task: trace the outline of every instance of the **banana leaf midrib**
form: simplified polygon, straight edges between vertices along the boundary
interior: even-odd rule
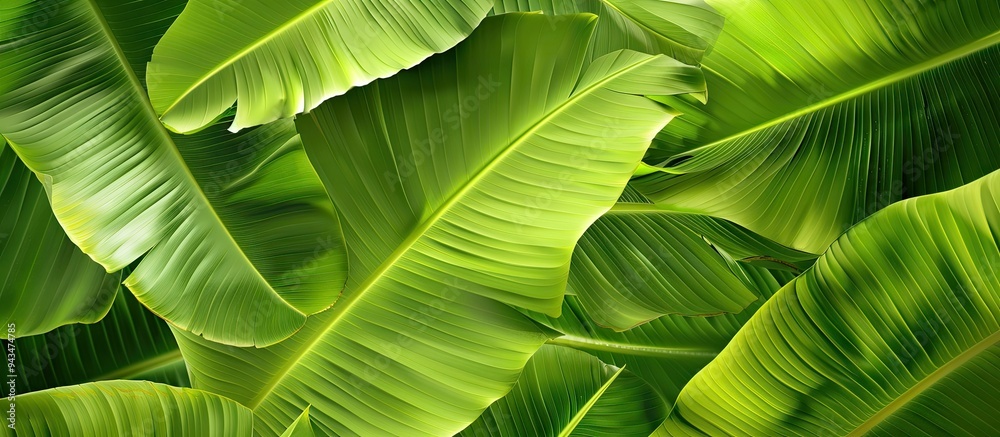
[[[297,145],[298,134],[287,140],[280,146],[276,148],[256,165],[253,170],[221,186],[219,191],[223,192],[230,190],[243,184],[244,182],[252,180],[257,172],[267,165],[273,162],[276,158],[281,156],[289,150],[293,148]],[[314,170],[310,173],[315,174]]]
[[[276,388],[303,356],[307,354],[350,310],[382,277],[388,270],[394,266],[427,231],[469,192],[494,168],[499,165],[533,134],[579,100],[617,78],[656,59],[656,56],[650,56],[626,67],[622,68],[581,90],[570,95],[567,100],[555,108],[513,140],[499,153],[480,169],[426,219],[412,231],[407,236],[387,258],[384,262],[367,276],[352,293],[336,303],[330,310],[329,320],[316,331],[317,335],[305,344],[301,351],[295,354],[286,366],[277,373],[277,377],[256,397],[247,404],[253,410]],[[310,114],[307,119],[319,126],[315,116]],[[318,127],[316,132],[323,132]]]
[[[676,215],[680,216],[689,215],[698,215],[705,216],[704,212],[693,209],[679,207],[673,204],[667,203],[652,203],[630,202],[617,202],[607,211],[603,214],[604,216],[646,214],[653,214]]]
[[[687,356],[714,358],[722,349],[717,349],[698,347],[686,347],[642,346],[582,337],[571,335],[564,335],[546,341],[550,344],[569,347],[576,349],[583,349],[631,355],[662,358],[666,357]]]
[[[991,34],[925,61],[905,68],[897,72],[802,108],[779,117],[768,120],[728,136],[697,147],[684,154],[690,154],[741,138],[788,121],[792,120],[890,85],[971,55],[1000,43],[1000,30]],[[704,65],[700,67],[709,72],[713,71],[710,66]],[[715,77],[726,78],[716,73]]]
[[[113,380],[128,380],[151,371],[169,366],[183,361],[183,357],[179,349],[174,349],[155,356],[100,375],[91,377],[74,385]],[[51,387],[23,392],[19,392],[18,395],[25,395],[32,393],[48,390],[59,387]]]
[[[252,263],[231,234],[202,190],[201,186],[197,181],[167,130],[161,123],[148,99],[144,88],[133,70],[101,10],[94,0],[86,0],[96,19],[101,25],[106,38],[114,49],[117,58],[122,68],[127,75],[138,96],[144,111],[149,116],[156,133],[170,145],[169,149],[176,159],[192,187],[199,198],[206,205],[208,210],[216,221],[218,226],[231,242],[244,261],[249,265],[262,282],[268,285],[269,289],[274,292],[274,288],[270,283],[258,270],[256,266]],[[305,316],[301,311],[286,302],[289,309]]]
[[[267,43],[276,36],[282,33],[306,19],[333,2],[333,0],[323,0],[294,17],[282,25],[261,37],[239,52],[220,63],[214,68],[196,81],[188,88],[184,91],[162,112],[165,117],[178,104],[186,98],[189,94],[221,71],[237,61],[262,45]]]
[[[848,435],[850,436],[859,436],[864,435],[903,407],[912,400],[943,378],[947,376],[980,353],[986,350],[1000,342],[1000,331],[997,331],[950,360],[945,364],[930,374],[923,378],[916,384],[884,407],[877,413],[868,419]]]
[[[174,364],[184,360],[179,349],[172,350],[122,368],[92,378],[86,382],[95,382],[107,380],[128,379],[145,373],[152,370]]]
[[[671,205],[667,204],[637,203],[627,202],[618,202],[603,215],[650,214],[692,214],[695,212],[689,212],[680,208],[676,208]]]

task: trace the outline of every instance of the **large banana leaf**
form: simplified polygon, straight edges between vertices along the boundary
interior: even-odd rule
[[[740,313],[706,317],[663,316],[640,326],[621,332],[596,325],[581,304],[578,296],[566,296],[561,317],[554,318],[533,314],[533,318],[561,333],[548,343],[579,349],[597,357],[606,363],[621,367],[626,367],[653,387],[668,405],[672,403],[687,381],[716,356],[743,325],[766,300],[794,275],[785,271],[769,271],[760,267],[748,266],[746,272],[759,299]]]
[[[667,99],[686,116],[666,128],[654,144],[664,150],[653,160],[666,166],[666,171],[641,177],[636,186],[658,203],[669,208],[724,217],[781,243],[810,252],[820,252],[852,224],[897,200],[954,188],[1000,168],[1000,107],[1000,77],[995,66],[1000,60],[1000,3],[993,0],[954,0],[929,2],[921,0],[833,0],[808,4],[793,0],[722,0],[709,2],[728,19],[716,46],[703,62],[712,99],[706,106]]]
[[[127,290],[121,289],[106,317],[96,324],[63,326],[44,335],[16,338],[17,371],[16,390],[21,394],[58,387],[106,380],[121,379],[147,380],[177,386],[190,386],[185,364],[167,324],[148,311]]]
[[[193,385],[236,399],[255,409],[258,433],[283,431],[308,404],[314,428],[321,434],[449,435],[461,430],[511,387],[524,363],[546,339],[546,331],[504,302],[558,315],[574,244],[590,223],[614,204],[653,136],[672,116],[670,111],[642,95],[704,91],[698,70],[662,56],[622,52],[595,61],[584,73],[582,66],[595,16],[575,15],[558,19],[540,14],[506,14],[486,19],[469,38],[456,47],[409,70],[331,100],[297,121],[308,153],[338,206],[351,254],[348,290],[332,310],[313,316],[301,332],[277,345],[262,349],[223,347],[181,332],[179,343],[191,370]]]
[[[16,414],[14,428],[3,426],[5,435],[36,436],[173,436],[236,437],[252,435],[253,417],[249,409],[223,397],[194,389],[178,388],[142,381],[107,381],[53,389],[17,396],[14,403]],[[5,396],[0,405],[6,413],[11,403]]]
[[[817,433],[895,435],[988,435],[1000,429],[1000,277],[1000,171],[953,191],[911,199],[892,205],[852,228],[834,243],[809,271],[780,290],[748,323],[723,352],[685,387],[663,431],[673,435],[696,431],[712,434],[813,435]]]
[[[570,292],[576,295],[586,312],[598,325],[623,330],[667,314],[677,314],[690,316],[740,312],[758,297],[752,289],[755,285],[735,258],[749,262],[758,262],[798,271],[798,266],[812,260],[816,256],[786,248],[725,221],[703,216],[665,211],[653,204],[645,203],[641,195],[626,190],[629,202],[619,202],[588,229],[575,248],[569,279]]]
[[[588,63],[606,54],[623,49],[628,49],[651,54],[665,54],[688,64],[697,64],[714,43],[720,32],[724,21],[722,16],[701,0],[495,0],[494,13],[541,11],[546,14],[557,15],[581,13],[591,13],[600,17],[586,58]]]
[[[622,50],[597,60],[582,75],[579,54],[588,44],[575,38],[589,36],[594,17],[586,14],[565,18],[533,18],[523,14],[506,14],[492,20],[475,39],[414,73],[374,84],[299,119],[298,127],[308,140],[307,151],[344,217],[346,238],[352,242],[352,274],[383,274],[385,257],[402,264],[414,262],[441,274],[463,278],[475,284],[472,292],[531,310],[558,315],[571,256],[565,242],[574,243],[597,215],[607,211],[624,187],[617,171],[633,167],[632,154],[647,147],[648,127],[667,124],[673,112],[641,96],[703,93],[700,70],[667,58]],[[520,67],[521,57],[534,56],[534,68]],[[538,36],[550,41],[540,46],[527,41]],[[522,33],[502,28],[515,25],[528,27]]]
[[[165,125],[178,132],[191,132],[208,125],[237,101],[237,112],[230,129],[234,131],[311,110],[330,97],[342,94],[349,89],[413,66],[433,54],[450,48],[469,34],[488,12],[492,2],[488,0],[288,0],[277,2],[266,0],[190,0],[184,11],[155,48],[147,73],[150,100]]]
[[[511,391],[503,398],[494,403],[471,425],[458,435],[467,436],[591,436],[646,437],[666,418],[667,408],[657,393],[641,379],[624,369],[609,365],[586,353],[569,348],[547,345],[539,349],[527,364]]]
[[[84,254],[69,240],[50,210],[43,186],[0,137],[0,303],[0,322],[5,328],[12,323],[17,338],[44,333],[63,325],[74,323],[95,323],[108,312],[118,288],[120,274],[108,274]]]
[[[243,345],[268,345],[287,337],[303,325],[306,315],[328,308],[339,294],[346,270],[342,238],[331,204],[303,154],[291,122],[284,122],[233,136],[218,125],[194,137],[171,136],[158,121],[147,99],[137,70],[178,8],[160,3],[140,6],[107,0],[73,0],[48,9],[43,2],[14,2],[1,17],[0,26],[13,29],[1,43],[15,49],[0,51],[0,130],[20,157],[46,185],[53,211],[69,236],[81,249],[111,272],[144,258],[125,282],[143,304],[173,324],[217,341]],[[30,21],[45,14],[44,27]]]

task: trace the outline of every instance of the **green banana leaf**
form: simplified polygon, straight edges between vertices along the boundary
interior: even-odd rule
[[[95,323],[109,311],[120,281],[120,274],[106,274],[103,269],[84,254],[69,240],[50,210],[43,186],[0,137],[0,228],[0,303],[0,321],[5,329],[18,338],[45,333],[60,326],[75,323]]]
[[[463,429],[511,388],[524,364],[546,339],[548,332],[506,303],[559,314],[573,247],[588,225],[614,204],[656,132],[673,117],[670,110],[642,96],[704,91],[698,70],[669,58],[622,51],[597,60],[585,72],[581,69],[596,18],[590,14],[556,18],[539,14],[505,14],[487,19],[459,46],[404,72],[333,99],[296,120],[308,154],[338,207],[351,255],[348,289],[332,310],[311,317],[304,329],[284,342],[262,349],[224,347],[178,331],[178,340],[190,370],[194,386],[227,396],[255,409],[259,434],[278,434],[309,404],[313,428],[320,434],[450,435]],[[597,132],[611,133],[604,141],[592,141]]]
[[[920,0],[835,0],[805,4],[792,0],[725,0],[708,2],[727,18],[726,26],[711,54],[703,62],[712,99],[707,105],[673,99],[663,100],[686,115],[663,130],[653,145],[663,150],[646,158],[664,169],[639,178],[634,185],[663,207],[725,218],[785,245],[809,252],[821,252],[848,227],[887,205],[906,198],[955,188],[1000,168],[1000,109],[1000,85],[995,66],[1000,59],[1000,3],[993,0],[924,1]]]
[[[673,220],[700,234],[719,250],[742,263],[770,269],[782,270],[798,274],[813,264],[818,255],[789,248],[762,237],[728,221],[703,215],[661,211]],[[630,206],[638,209],[634,211],[621,211],[621,213],[633,212],[650,214],[643,205]]]
[[[797,265],[810,261],[816,256],[786,248],[725,221],[703,216],[665,211],[627,189],[629,199],[624,197],[588,229],[575,248],[569,279],[569,292],[577,296],[586,313],[600,326],[625,330],[667,314],[675,314],[691,316],[740,312],[758,298],[744,269],[734,258],[799,271]]]
[[[1000,171],[958,189],[899,202],[862,221],[837,240],[810,270],[781,289],[748,323],[719,356],[686,385],[662,431],[670,436],[690,433],[768,435],[813,435],[820,433],[843,435],[988,435],[1000,428],[1000,405],[996,402],[1000,387],[1000,245]]]
[[[155,48],[147,72],[150,101],[165,125],[177,132],[192,132],[209,125],[236,102],[237,111],[230,128],[232,132],[311,110],[330,97],[342,94],[349,89],[412,67],[431,55],[450,48],[467,36],[486,15],[492,2],[488,0],[375,0],[353,1],[315,0],[190,0],[185,9]]]
[[[281,435],[281,437],[314,437],[315,435],[314,431],[311,425],[311,421],[309,417],[309,407],[307,406],[296,420]]]
[[[659,395],[641,379],[624,369],[609,365],[586,353],[565,347],[546,345],[539,349],[527,364],[510,393],[493,404],[471,425],[458,435],[465,436],[591,436],[646,437],[663,422],[668,410]]]
[[[64,386],[114,379],[146,380],[182,387],[190,386],[185,364],[168,325],[144,308],[126,289],[121,288],[106,317],[99,322],[88,325],[76,324],[61,327],[46,334],[16,338],[17,391],[21,394]]]
[[[493,13],[541,11],[546,14],[557,15],[581,13],[593,13],[599,18],[586,58],[587,64],[604,55],[622,49],[628,49],[650,54],[664,54],[688,64],[698,64],[715,42],[723,26],[723,17],[701,0],[576,0],[572,1],[554,0],[495,0]]]
[[[40,2],[15,2],[2,16],[0,26],[14,29],[2,43],[15,49],[0,51],[0,130],[26,165],[45,183],[51,206],[70,239],[108,271],[116,271],[144,257],[125,282],[143,304],[173,324],[216,341],[242,345],[268,345],[287,338],[304,324],[307,315],[328,308],[337,298],[346,276],[346,257],[334,210],[302,151],[290,120],[235,135],[218,125],[193,137],[171,136],[157,120],[135,67],[146,59],[178,8],[107,1],[70,0],[53,9]],[[32,20],[45,15],[44,26],[36,26]]]
[[[701,315],[740,311],[756,297],[736,278],[743,273],[733,274],[723,257],[704,239],[694,231],[676,224],[670,212],[657,210],[653,207],[619,204],[590,228],[576,248],[569,288],[578,293],[583,304],[599,325],[622,329],[627,329],[665,314]],[[655,54],[664,53],[689,63],[698,63],[704,51],[713,43],[721,29],[722,17],[704,2],[680,2],[656,0],[590,0],[567,2],[541,1],[511,1],[497,0],[494,13],[537,10],[554,15],[578,12],[596,13],[600,18],[588,54],[588,60],[624,48]]]
[[[253,428],[253,416],[249,409],[223,397],[198,390],[174,387],[143,381],[105,381],[42,391],[19,396],[12,403],[5,397],[0,403],[6,413],[12,404],[16,412],[14,427],[3,426],[5,435],[37,436],[201,436],[205,437],[226,436],[251,436]]]
[[[780,270],[772,271],[757,266],[747,266],[746,272],[753,285],[753,290],[759,298],[742,312],[710,317],[688,317],[672,315],[664,316],[626,331],[617,331],[596,325],[589,313],[585,311],[578,296],[566,296],[561,317],[553,318],[531,313],[532,318],[560,333],[547,343],[575,348],[595,356],[605,363],[627,368],[655,389],[667,405],[671,405],[687,381],[721,352],[732,337],[769,297],[785,283],[795,277],[792,273]]]

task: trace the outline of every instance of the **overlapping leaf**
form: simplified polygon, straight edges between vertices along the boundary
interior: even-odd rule
[[[100,322],[89,325],[76,324],[61,327],[47,334],[16,338],[16,387],[19,394],[59,387],[99,381],[121,379],[145,380],[183,387],[189,386],[187,371],[177,345],[166,323],[148,311],[126,290],[122,289],[115,299],[110,311]]]
[[[661,206],[724,217],[785,245],[818,253],[854,223],[893,202],[913,196],[954,188],[1000,168],[998,102],[1000,98],[1000,83],[994,66],[1000,57],[1000,4],[991,0],[921,1],[872,1],[834,0],[804,6],[802,2],[786,0],[759,1],[724,0],[709,2],[727,17],[727,24],[712,53],[703,60],[712,99],[707,105],[666,99],[686,115],[679,122],[667,127],[653,144],[663,150],[649,158],[666,167],[665,172],[643,176],[636,186]]]
[[[312,428],[309,416],[309,408],[307,407],[293,423],[281,435],[281,437],[314,437],[315,434]]]
[[[585,311],[598,325],[623,330],[667,314],[676,314],[692,316],[739,312],[758,299],[753,283],[737,259],[798,271],[798,266],[811,260],[815,256],[786,248],[725,221],[703,216],[665,211],[628,189],[623,199],[589,228],[576,246],[569,278],[569,292],[576,295]]]
[[[177,132],[192,132],[210,124],[237,101],[237,112],[230,129],[234,131],[269,122],[313,109],[326,99],[344,93],[349,89],[413,66],[433,54],[450,48],[467,36],[489,11],[491,0],[288,0],[280,2],[265,0],[190,0],[186,8],[155,49],[147,71],[150,100],[165,124]]]
[[[556,18],[538,14],[506,14],[489,18],[463,43],[415,68],[335,98],[297,121],[307,152],[340,211],[351,256],[348,290],[334,308],[311,318],[303,330],[283,343],[264,349],[225,348],[181,333],[180,345],[192,371],[193,384],[244,402],[255,409],[259,433],[283,431],[308,404],[314,429],[323,434],[451,434],[471,423],[488,405],[508,391],[528,358],[547,339],[544,330],[507,303],[558,315],[574,244],[589,224],[614,204],[653,136],[672,116],[672,112],[642,95],[704,92],[698,70],[663,57],[621,51],[595,61],[584,73],[582,67],[595,17],[587,14]]]
[[[686,433],[773,435],[845,434],[904,435],[976,435],[1000,428],[1000,410],[996,401],[1000,388],[1000,249],[1000,171],[956,190],[907,200],[891,206],[857,225],[836,241],[809,271],[781,289],[749,322],[720,355],[685,387],[662,431],[671,435]]]
[[[19,337],[41,334],[63,325],[75,323],[95,323],[107,314],[118,288],[120,274],[106,274],[103,269],[84,254],[70,241],[52,213],[43,186],[0,137],[0,303],[0,321],[5,329],[13,328],[12,334]]]
[[[1,42],[12,49],[0,51],[0,129],[20,157],[45,182],[54,212],[72,241],[109,271],[117,271],[142,256],[143,260],[125,281],[138,298],[154,312],[178,326],[218,341],[242,345],[267,345],[285,338],[303,325],[306,315],[327,308],[337,298],[346,270],[341,235],[330,202],[302,152],[290,121],[237,135],[224,134],[224,128],[218,126],[194,137],[173,137],[161,126],[146,97],[138,73],[158,37],[176,13],[179,3],[139,5],[73,0],[52,9],[39,2],[18,2],[5,12],[1,26],[15,30]],[[33,21],[44,13],[45,21]]]
[[[16,421],[13,428],[7,426],[1,427],[6,435],[107,436],[203,436],[207,437],[226,436],[251,436],[253,428],[253,416],[249,409],[223,397],[193,389],[179,388],[142,381],[108,381],[53,389],[17,396],[15,405]],[[6,412],[10,403],[5,396],[0,404]]]
[[[769,271],[760,267],[748,266],[746,272],[759,298],[740,313],[708,317],[664,316],[634,328],[619,332],[596,325],[576,296],[566,296],[562,316],[555,319],[533,314],[534,318],[562,334],[552,339],[548,343],[579,349],[597,357],[603,362],[628,369],[651,385],[668,405],[672,403],[687,381],[714,358],[758,308],[783,284],[795,276],[786,271]]]
[[[546,14],[555,15],[582,13],[596,14],[599,18],[587,56],[587,63],[601,56],[622,49],[627,49],[650,54],[664,54],[689,64],[698,64],[706,51],[710,50],[721,30],[724,21],[722,16],[701,0],[575,0],[571,1],[553,0],[495,0],[493,13],[541,11]]]
[[[666,417],[667,407],[657,393],[641,379],[624,369],[609,365],[583,352],[559,346],[546,345],[539,349],[528,363],[509,394],[490,406],[479,419],[459,434],[465,436],[570,436],[626,436],[647,437]]]

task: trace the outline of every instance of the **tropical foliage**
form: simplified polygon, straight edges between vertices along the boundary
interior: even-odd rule
[[[992,0],[347,0],[162,0],[5,0],[0,9],[0,313],[6,331],[5,435],[107,436],[534,435],[994,435],[1000,427],[1000,4]]]

